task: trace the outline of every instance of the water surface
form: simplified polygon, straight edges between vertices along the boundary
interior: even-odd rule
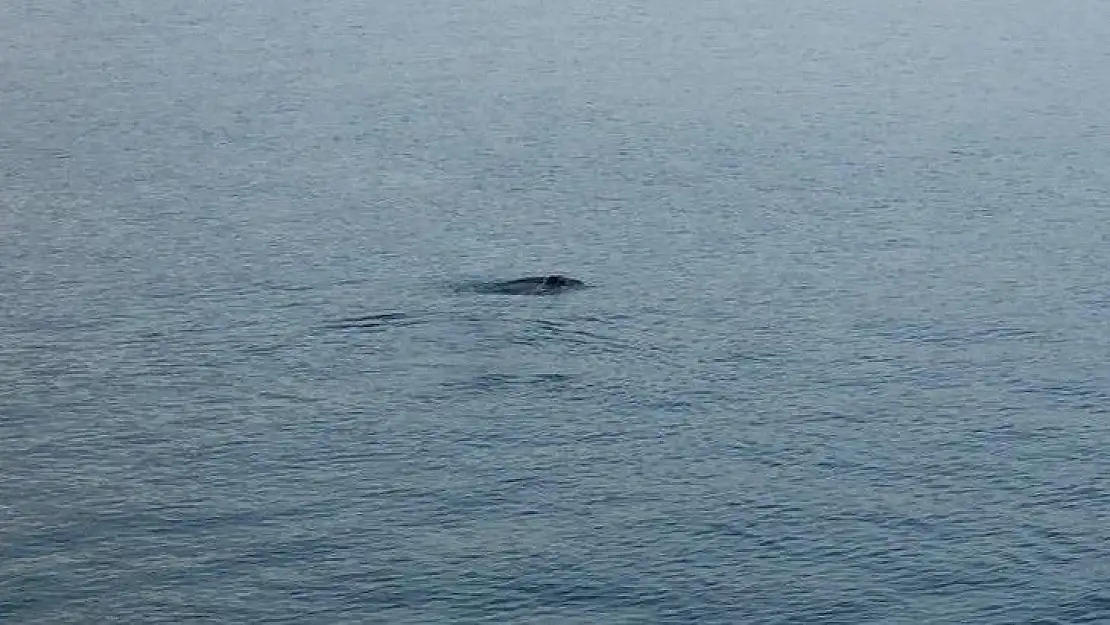
[[[0,618],[20,623],[121,622],[930,623],[1096,622],[1109,619],[1110,429],[1110,278],[1107,27],[1101,2],[785,2],[408,2],[53,2],[0,6]],[[457,285],[554,273],[574,276],[595,287],[554,297],[516,297],[459,290]]]

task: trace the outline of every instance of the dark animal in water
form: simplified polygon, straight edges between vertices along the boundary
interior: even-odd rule
[[[508,281],[491,283],[482,286],[479,290],[488,293],[517,295],[545,295],[558,293],[574,289],[583,288],[587,285],[579,280],[560,275],[527,277]]]

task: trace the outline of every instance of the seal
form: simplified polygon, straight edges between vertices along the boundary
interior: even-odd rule
[[[490,283],[481,286],[478,290],[486,293],[516,295],[549,295],[586,287],[585,283],[579,280],[561,275],[549,275],[547,276],[531,276],[507,281]]]

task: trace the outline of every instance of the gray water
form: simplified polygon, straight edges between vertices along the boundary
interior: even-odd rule
[[[1098,0],[850,1],[461,2],[53,0],[0,3],[0,620],[13,623],[174,622],[423,623],[1110,623],[1110,112],[1110,19]],[[456,288],[467,283],[550,273],[573,275],[594,287],[552,297],[506,296]]]

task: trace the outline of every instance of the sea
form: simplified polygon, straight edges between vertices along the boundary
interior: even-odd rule
[[[1103,0],[842,0],[408,0],[5,0],[0,3],[0,623],[98,623],[915,624],[1110,623],[1110,71],[1110,14]],[[590,288],[517,295],[472,286],[547,274],[574,277]]]

